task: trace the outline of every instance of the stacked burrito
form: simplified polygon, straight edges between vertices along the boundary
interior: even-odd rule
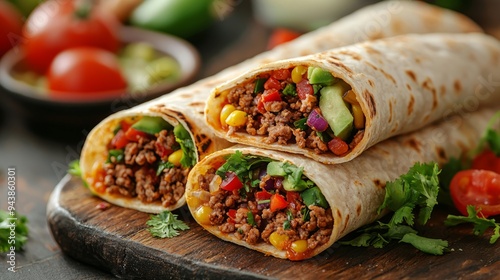
[[[186,203],[198,223],[218,237],[280,258],[305,259],[318,254],[347,233],[378,218],[375,210],[383,200],[385,183],[400,176],[415,162],[444,161],[450,157],[457,157],[476,145],[476,139],[494,110],[488,109],[469,114],[459,122],[444,121],[428,126],[453,112],[455,106],[474,102],[474,108],[499,101],[500,95],[494,91],[485,91],[484,79],[496,81],[500,64],[500,43],[481,33],[480,28],[462,15],[417,2],[389,1],[367,7],[330,25],[225,70],[213,76],[136,107],[111,115],[93,129],[84,144],[80,161],[83,178],[93,193],[116,205],[151,213],[177,209]],[[379,29],[367,28],[375,24]]]

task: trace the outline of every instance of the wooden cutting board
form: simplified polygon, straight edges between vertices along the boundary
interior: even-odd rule
[[[413,278],[438,279],[462,278],[471,279],[500,279],[500,241],[493,245],[488,242],[491,231],[482,237],[472,236],[472,229],[469,225],[447,228],[442,223],[447,214],[437,208],[428,226],[420,232],[425,236],[442,238],[449,241],[452,251],[442,256],[427,255],[406,244],[394,244],[383,249],[350,247],[334,245],[323,253],[311,259],[298,262],[278,259],[220,240],[198,226],[185,207],[173,212],[190,226],[190,230],[181,232],[180,236],[168,239],[153,238],[144,225],[149,218],[148,214],[115,206],[102,210],[97,206],[104,201],[91,195],[78,178],[67,175],[56,187],[52,194],[47,210],[47,219],[54,238],[66,254],[78,260],[111,272],[116,276],[125,278],[224,279],[359,279],[371,279],[375,278],[390,279]]]

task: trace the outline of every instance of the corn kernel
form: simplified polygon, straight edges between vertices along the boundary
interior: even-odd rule
[[[269,240],[273,246],[280,250],[283,250],[285,247],[287,240],[288,242],[289,237],[287,235],[281,234],[276,233],[278,232],[274,232],[269,236]]]
[[[292,81],[297,84],[298,83],[302,81],[302,75],[305,74],[308,68],[305,66],[296,66],[292,71],[291,73]]]
[[[188,205],[192,208],[196,208],[202,204],[202,200],[197,197],[191,196],[186,196],[186,201]]]
[[[168,162],[172,163],[175,166],[179,166],[181,165],[181,161],[183,154],[183,153],[182,149],[179,149],[168,156]]]
[[[355,94],[352,90],[348,90],[343,97],[344,100],[351,104],[359,104],[359,102],[358,102]]]
[[[222,109],[220,115],[220,122],[223,127],[226,126],[227,126],[226,120],[229,115],[234,111],[237,109],[231,104],[226,104]]]
[[[352,104],[352,111],[354,119],[354,125],[356,129],[363,129],[365,126],[365,117],[361,108],[359,104]]]
[[[291,243],[291,249],[297,253],[302,253],[306,251],[308,247],[308,245],[307,240],[297,240]]]
[[[226,125],[235,126],[233,127],[241,126],[245,124],[247,119],[246,120],[247,115],[244,111],[238,110],[234,110],[236,111],[231,112],[225,121],[228,124]]]
[[[213,210],[208,206],[201,206],[195,211],[194,215],[197,221],[201,224],[209,225],[210,223],[210,216]]]

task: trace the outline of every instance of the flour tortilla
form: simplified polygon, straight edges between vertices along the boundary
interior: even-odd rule
[[[410,1],[385,1],[374,5],[366,7],[327,26],[304,35],[291,42],[285,44],[227,69],[213,76],[206,78],[186,87],[178,89],[157,99],[147,102],[135,107],[115,113],[102,121],[88,135],[81,154],[80,162],[83,178],[88,184],[91,191],[109,202],[120,206],[145,212],[156,213],[166,210],[173,210],[182,206],[185,202],[183,198],[175,205],[165,208],[159,203],[144,203],[135,198],[130,198],[104,193],[98,193],[93,182],[93,178],[107,158],[107,145],[113,136],[113,131],[120,121],[126,118],[140,116],[160,116],[173,125],[182,124],[191,135],[197,150],[197,161],[209,154],[232,144],[222,138],[216,136],[205,121],[204,114],[205,102],[211,91],[215,86],[259,65],[266,62],[309,54],[362,41],[408,33],[448,32],[452,33],[465,32],[480,32],[481,30],[474,22],[460,14],[423,3]]]
[[[385,194],[385,183],[394,180],[406,172],[417,162],[423,163],[436,162],[441,165],[446,162],[452,157],[460,158],[476,147],[487,126],[489,120],[496,111],[492,109],[485,110],[451,118],[413,133],[389,139],[367,150],[363,154],[349,162],[337,165],[326,165],[309,158],[299,155],[239,145],[214,153],[205,158],[196,165],[190,173],[186,187],[187,205],[196,220],[195,212],[198,206],[196,198],[200,197],[199,192],[198,177],[206,172],[212,163],[239,150],[244,154],[266,157],[279,161],[286,161],[304,169],[304,174],[319,187],[331,207],[334,220],[333,230],[328,243],[314,250],[310,257],[319,254],[345,235],[380,218],[376,209],[382,204]],[[236,238],[233,234],[220,233],[218,226],[206,225],[196,221],[208,231],[223,240],[227,241],[280,258],[287,258],[285,251],[279,250],[269,244],[262,242],[254,246]]]
[[[500,81],[500,41],[483,33],[451,34],[437,34],[410,34],[356,44],[308,56],[279,61],[260,66],[221,85],[212,92],[206,106],[207,123],[214,129],[219,137],[224,137],[232,142],[305,155],[326,164],[335,164],[351,160],[373,145],[393,136],[416,130],[453,112],[457,106],[480,106],[500,103],[500,90],[496,87],[491,90],[486,88],[485,81]],[[252,81],[263,74],[279,69],[289,69],[299,65],[319,67],[330,72],[336,77],[348,83],[357,97],[366,119],[364,135],[361,141],[345,155],[336,156],[332,153],[316,154],[313,149],[302,148],[295,144],[266,143],[265,136],[248,134],[244,129],[231,134],[220,125],[220,113],[227,100],[226,95],[232,88]]]

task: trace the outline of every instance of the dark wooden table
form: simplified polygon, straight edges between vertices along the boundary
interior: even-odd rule
[[[54,241],[47,225],[46,216],[46,206],[50,195],[54,188],[65,176],[68,163],[78,158],[85,134],[91,128],[81,129],[67,137],[62,137],[67,131],[47,133],[45,127],[34,127],[24,121],[23,117],[10,101],[0,94],[0,209],[7,209],[7,200],[5,200],[7,168],[15,167],[17,175],[16,183],[17,189],[16,202],[17,210],[28,217],[30,234],[24,252],[16,252],[16,261],[17,273],[7,273],[6,254],[0,254],[0,279],[99,279],[114,278],[111,274],[76,261],[65,255]],[[252,17],[248,1],[227,1],[234,4],[234,10],[232,14],[221,20],[199,37],[194,39],[193,43],[201,52],[203,65],[197,79],[211,75],[228,66],[239,62],[264,50],[270,30],[254,21]]]

